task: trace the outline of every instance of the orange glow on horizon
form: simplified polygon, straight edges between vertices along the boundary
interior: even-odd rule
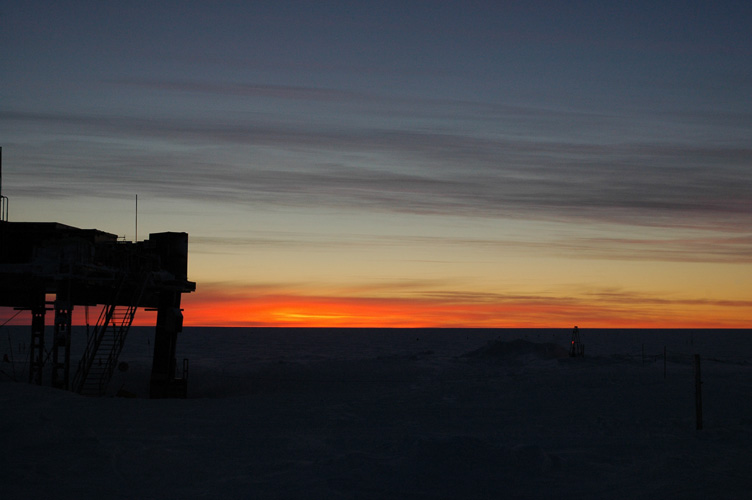
[[[394,297],[389,298],[316,296],[288,293],[245,295],[209,291],[204,295],[197,294],[183,297],[185,326],[325,327],[428,328],[568,328],[575,324],[591,328],[748,328],[749,324],[743,307],[724,307],[713,304],[703,307],[689,306],[680,302],[676,305],[590,302],[585,300],[532,298],[503,301],[455,301],[430,298],[416,298]]]
[[[300,327],[439,328],[568,328],[576,324],[583,328],[750,328],[747,312],[751,304],[744,302],[735,303],[692,301],[661,302],[648,299],[640,300],[599,299],[595,300],[570,298],[520,297],[496,300],[467,298],[405,297],[346,297],[323,295],[308,295],[290,292],[274,292],[206,286],[199,293],[183,295],[184,326],[251,327]],[[74,308],[74,325],[95,325],[100,308],[90,308],[87,319],[85,308]],[[7,308],[0,313],[3,323],[17,314],[8,324],[15,325],[30,325],[29,311],[16,312]],[[156,311],[138,309],[133,326],[152,326],[156,324]],[[52,326],[53,314],[50,310],[45,323]]]

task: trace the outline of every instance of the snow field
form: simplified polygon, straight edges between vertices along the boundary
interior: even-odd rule
[[[373,340],[374,332],[359,332],[363,338],[343,340],[339,332],[288,333],[288,338],[247,338],[228,334],[225,347],[217,337],[212,355],[207,338],[188,331],[182,345],[190,355],[189,400],[159,400],[114,398],[89,399],[57,390],[20,383],[0,383],[3,498],[378,498],[747,498],[752,486],[752,370],[752,366],[741,361],[739,341],[717,339],[736,347],[732,361],[716,353],[703,359],[704,430],[695,430],[694,373],[690,355],[673,349],[663,372],[662,348],[643,360],[641,339],[633,339],[630,353],[587,354],[599,344],[582,334],[587,347],[585,359],[566,358],[566,333],[527,333],[516,340],[491,332],[442,332],[430,339],[429,331]],[[136,355],[131,360],[122,382],[133,389],[148,379],[148,364]],[[134,350],[147,352],[134,337]]]

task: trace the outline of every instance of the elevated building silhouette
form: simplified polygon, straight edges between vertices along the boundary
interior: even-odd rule
[[[178,378],[175,355],[178,334],[182,331],[183,318],[181,307],[181,294],[195,291],[196,284],[187,279],[188,233],[168,232],[150,234],[147,240],[134,242],[122,241],[116,235],[95,229],[82,229],[54,222],[9,222],[7,198],[0,194],[2,209],[0,221],[0,306],[31,311],[31,322],[28,367],[28,382],[42,385],[48,379],[51,386],[97,397],[106,391],[138,308],[157,310],[150,384],[150,398],[186,397],[187,381],[185,377]],[[79,360],[71,362],[72,322],[74,306],[101,306],[101,311]],[[53,329],[51,343],[45,334],[48,311],[52,312]]]

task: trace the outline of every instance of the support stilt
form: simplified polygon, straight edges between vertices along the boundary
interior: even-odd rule
[[[55,316],[53,346],[52,385],[54,387],[65,389],[69,389],[71,332],[72,322],[72,312],[73,306],[64,298],[58,298],[55,302]]]
[[[185,379],[176,379],[176,346],[178,333],[182,331],[183,316],[180,307],[181,294],[164,290],[160,295],[154,343],[154,352],[150,388],[150,398],[185,397],[186,393]]]
[[[44,361],[44,344],[45,322],[45,315],[46,309],[43,297],[31,310],[32,317],[31,328],[31,338],[29,354],[29,382],[41,385],[42,381]]]

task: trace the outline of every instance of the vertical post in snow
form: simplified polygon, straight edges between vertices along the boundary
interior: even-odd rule
[[[701,430],[703,426],[702,417],[702,401],[701,384],[702,386],[701,373],[700,358],[699,354],[694,354],[695,378],[696,419],[696,429]]]
[[[666,378],[666,374],[667,356],[667,352],[665,344],[664,347],[664,369],[663,371],[664,379]]]

